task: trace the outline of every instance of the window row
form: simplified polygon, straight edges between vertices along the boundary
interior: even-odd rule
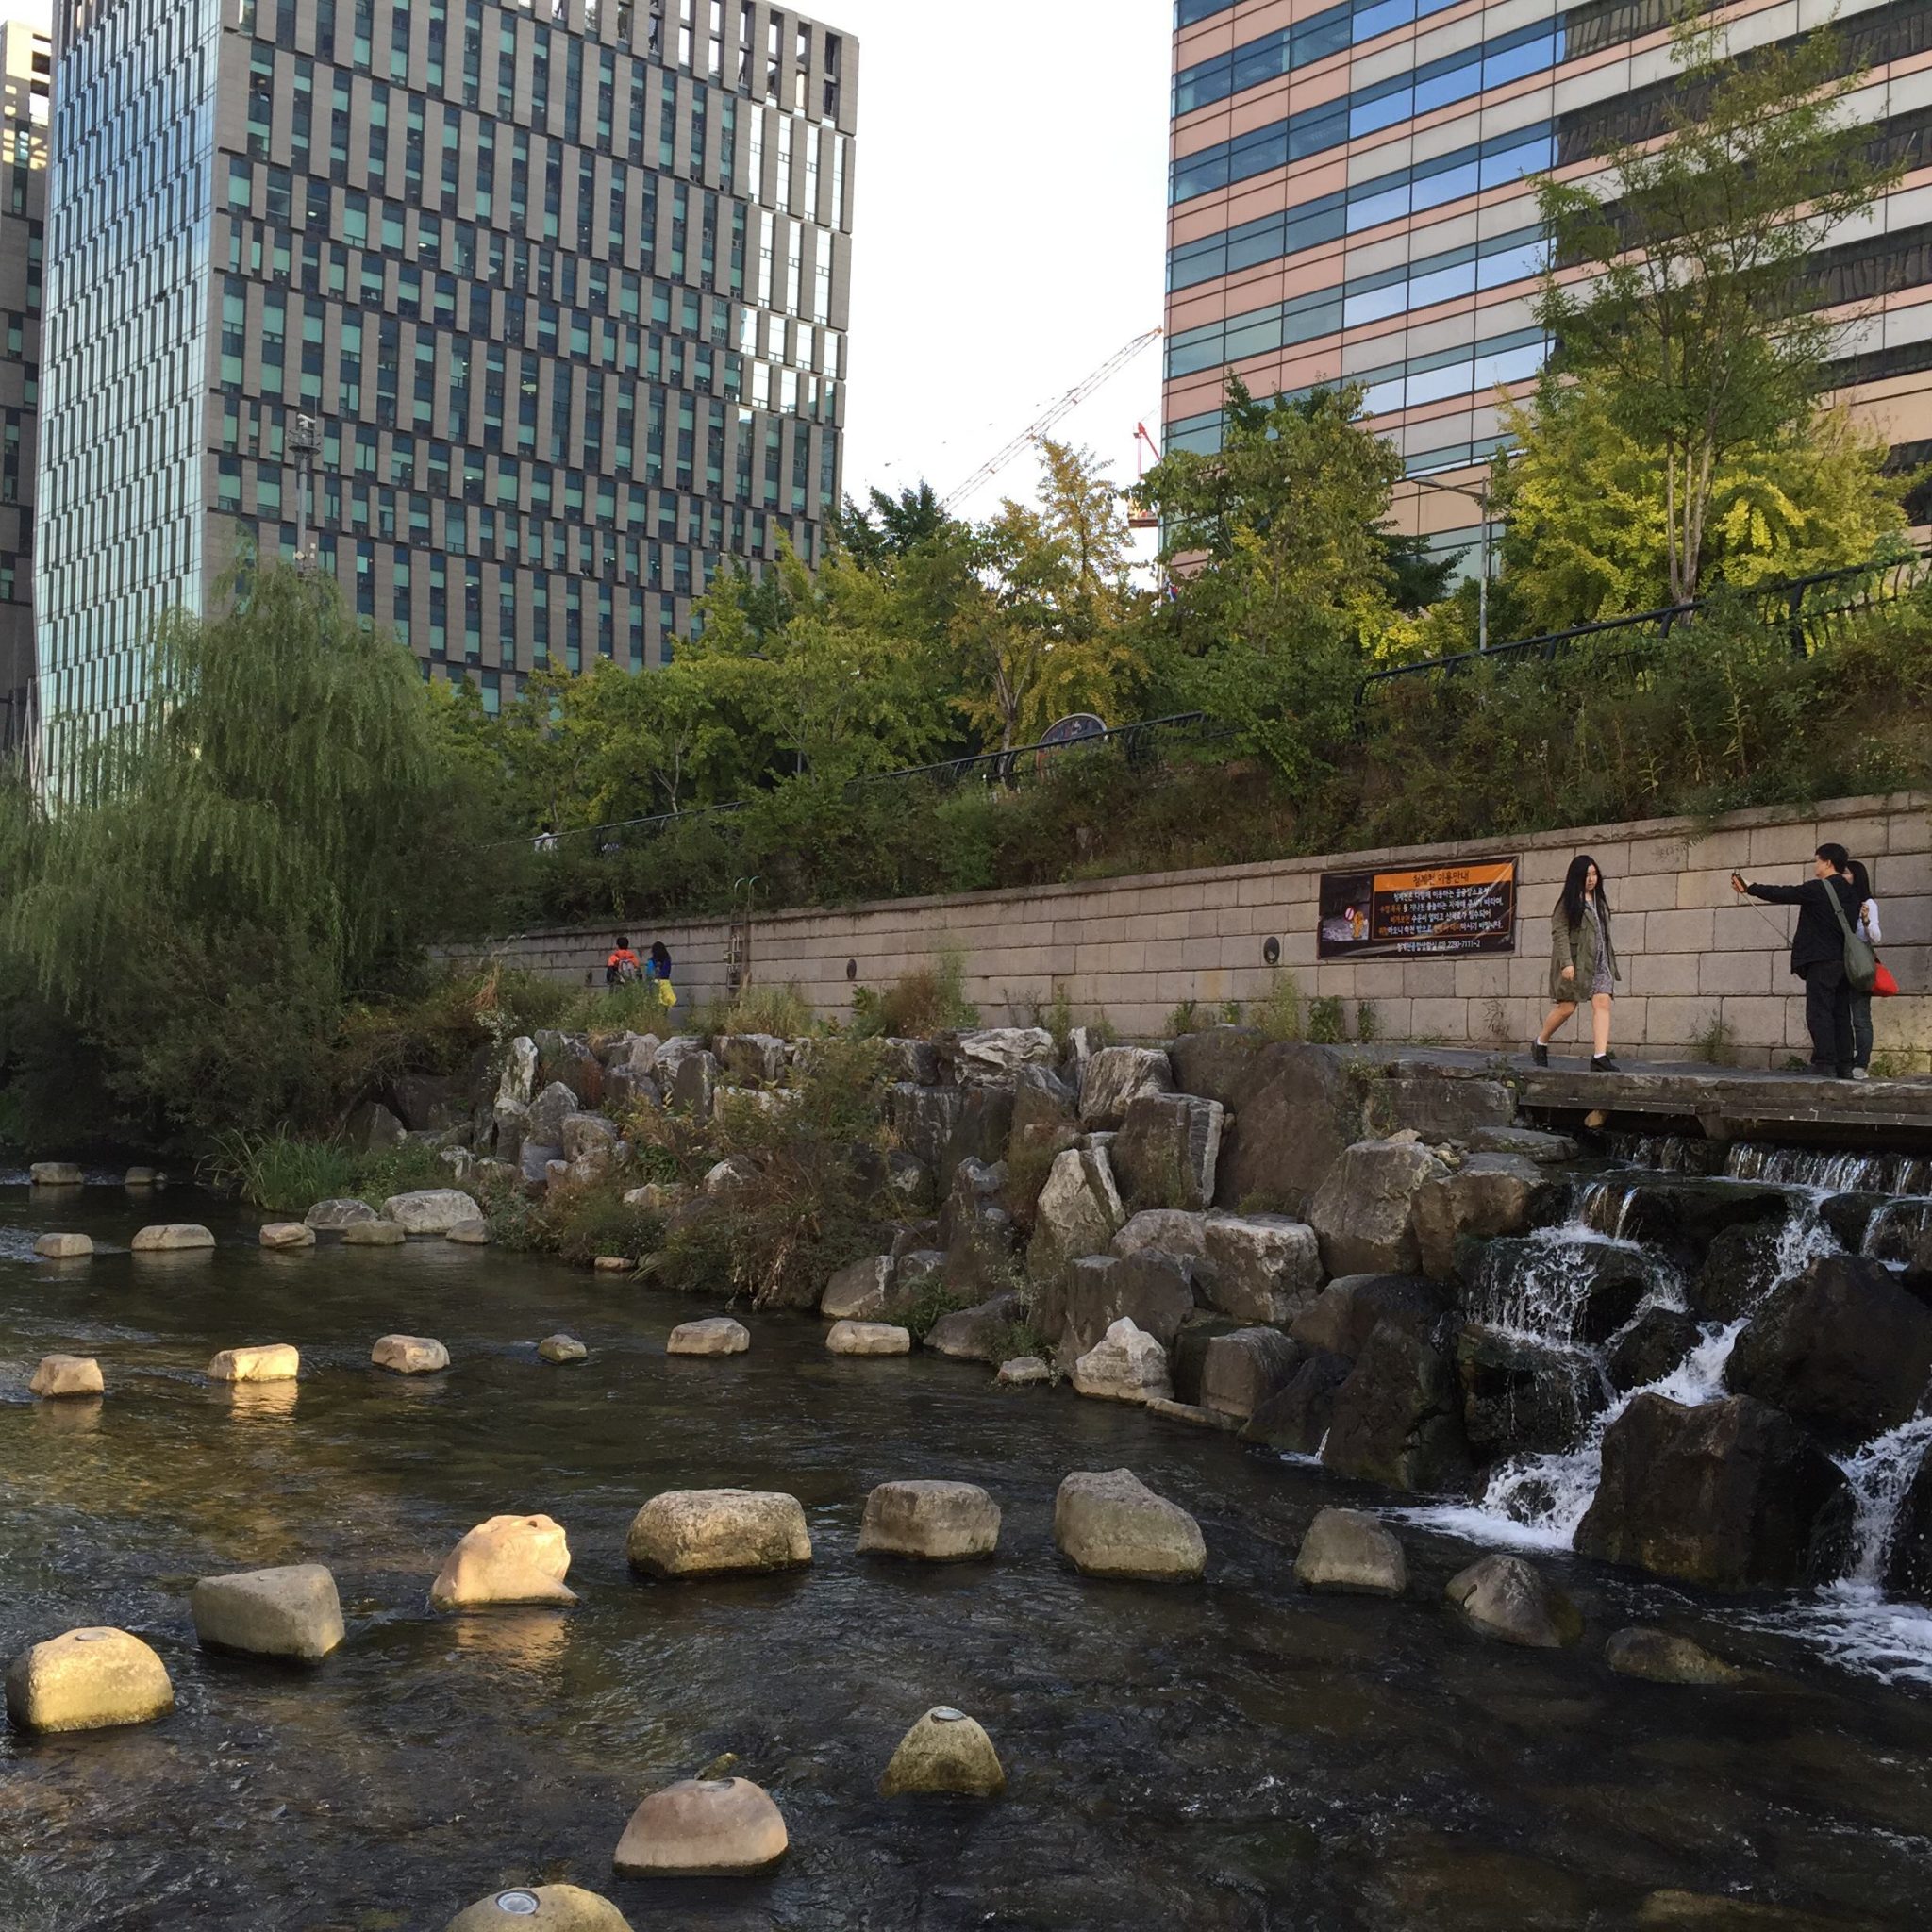
[[[1474,144],[1179,246],[1170,254],[1170,289],[1179,290],[1234,274],[1376,225],[1521,180],[1554,166],[1556,148],[1554,125],[1543,123]]]

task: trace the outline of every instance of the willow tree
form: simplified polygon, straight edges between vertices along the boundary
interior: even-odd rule
[[[150,697],[141,718],[107,734],[85,753],[73,805],[46,811],[16,790],[8,804],[1,942],[20,981],[101,1053],[128,1108],[192,1130],[269,1124],[317,1105],[325,1085],[324,1058],[347,994],[379,985],[413,954],[439,905],[437,836],[442,772],[416,664],[400,645],[354,620],[332,581],[273,565],[240,579],[219,615],[167,617],[152,641]]]

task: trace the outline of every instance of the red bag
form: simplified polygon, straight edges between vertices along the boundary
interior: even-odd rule
[[[1889,968],[1880,959],[1877,963],[1872,992],[1874,996],[1886,997],[1897,996],[1899,990],[1898,983]]]

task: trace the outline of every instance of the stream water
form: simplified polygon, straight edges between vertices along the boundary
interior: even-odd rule
[[[1404,1511],[1408,1520],[1517,1546],[1567,1550],[1597,1491],[1605,1433],[1638,1392],[1647,1390],[1692,1407],[1725,1396],[1724,1369],[1738,1336],[1764,1297],[1823,1256],[1844,1251],[1823,1209],[1835,1196],[1884,1196],[1865,1225],[1858,1252],[1893,1260],[1932,1214],[1932,1159],[1910,1155],[1830,1153],[1743,1143],[1720,1151],[1696,1141],[1631,1138],[1620,1143],[1615,1166],[1571,1181],[1568,1217],[1515,1244],[1498,1244],[1472,1312],[1487,1323],[1525,1338],[1564,1346],[1607,1399],[1565,1449],[1516,1457],[1491,1472],[1479,1503]],[[1779,1188],[1789,1206],[1736,1317],[1699,1324],[1693,1341],[1665,1373],[1620,1393],[1611,1391],[1601,1350],[1577,1345],[1576,1325],[1608,1254],[1641,1274],[1647,1284],[1630,1321],[1654,1308],[1685,1309],[1684,1286],[1670,1259],[1633,1231],[1643,1223],[1647,1190],[1685,1174],[1743,1189]],[[1839,1458],[1858,1501],[1852,1557],[1843,1575],[1810,1597],[1741,1613],[1756,1624],[1805,1635],[1842,1664],[1887,1680],[1932,1686],[1932,1608],[1887,1600],[1880,1582],[1899,1507],[1932,1434],[1932,1416],[1922,1415]]]
[[[144,1635],[175,1675],[177,1711],[142,1728],[39,1740],[0,1733],[0,1927],[6,1932],[117,1932],[186,1925],[282,1932],[436,1932],[461,1905],[505,1884],[563,1878],[607,1892],[646,1928],[1186,1928],[1184,1932],[1626,1926],[1658,1889],[1747,1897],[1863,1927],[1921,1925],[1932,1882],[1932,1698],[1835,1667],[1773,1618],[1755,1625],[1682,1591],[1548,1555],[1589,1619],[1585,1644],[1564,1654],[1509,1650],[1469,1634],[1441,1598],[1472,1543],[1438,1525],[1407,1529],[1411,1588],[1402,1603],[1303,1596],[1290,1575],[1300,1535],[1322,1505],[1389,1500],[1207,1433],[1059,1391],[998,1392],[984,1371],[934,1358],[834,1361],[814,1322],[753,1318],[754,1350],[728,1362],[669,1360],[661,1341],[675,1321],[711,1311],[528,1259],[435,1243],[275,1257],[202,1196],[0,1190],[0,1656],[72,1625],[112,1622]],[[609,1853],[640,1796],[728,1750],[784,1807],[793,1850],[770,1879],[650,1886],[612,1878]],[[660,1488],[726,1484],[789,1489],[806,1504],[818,1562],[793,1578],[665,1586],[633,1580],[622,1554],[631,1513]],[[1200,1518],[1210,1556],[1207,1582],[1178,1589],[1084,1581],[1053,1550],[1052,1497],[1067,1471],[1126,1465]],[[196,1651],[186,1599],[198,1574],[308,1559],[334,1568],[350,1626],[346,1644],[316,1670],[292,1672]],[[578,1610],[433,1617],[425,1588],[450,1545],[476,1521],[502,1510],[547,1510],[570,1532]],[[982,1482],[1007,1510],[998,1561],[940,1570],[862,1562],[854,1552],[864,1495],[875,1481],[921,1474]],[[905,1727],[937,1702],[978,1715],[1006,1760],[1009,1794],[993,1806],[883,1802],[875,1780]],[[1611,1675],[1602,1642],[1628,1622],[1661,1622],[1763,1672],[1747,1692],[1667,1690]],[[303,1348],[302,1383],[228,1393],[201,1375],[217,1347],[263,1340]],[[103,1403],[33,1404],[24,1386],[36,1359],[55,1349],[99,1355],[110,1390]],[[368,1367],[373,1338],[396,1328],[441,1337],[454,1357],[446,1375],[403,1382]],[[209,1219],[225,1243],[213,1255],[147,1258],[124,1252],[134,1227],[155,1218]],[[88,1230],[105,1249],[87,1264],[32,1262],[31,1236],[50,1226]],[[534,1341],[561,1327],[590,1343],[590,1361],[561,1370],[539,1362]]]

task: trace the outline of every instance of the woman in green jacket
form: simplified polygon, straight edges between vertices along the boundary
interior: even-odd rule
[[[1552,916],[1551,1010],[1531,1049],[1537,1066],[1549,1064],[1548,1043],[1553,1034],[1569,1021],[1586,998],[1591,1006],[1593,1042],[1592,1071],[1618,1071],[1609,1047],[1612,1001],[1616,981],[1621,977],[1610,935],[1610,911],[1600,869],[1593,858],[1586,855],[1574,858]]]

